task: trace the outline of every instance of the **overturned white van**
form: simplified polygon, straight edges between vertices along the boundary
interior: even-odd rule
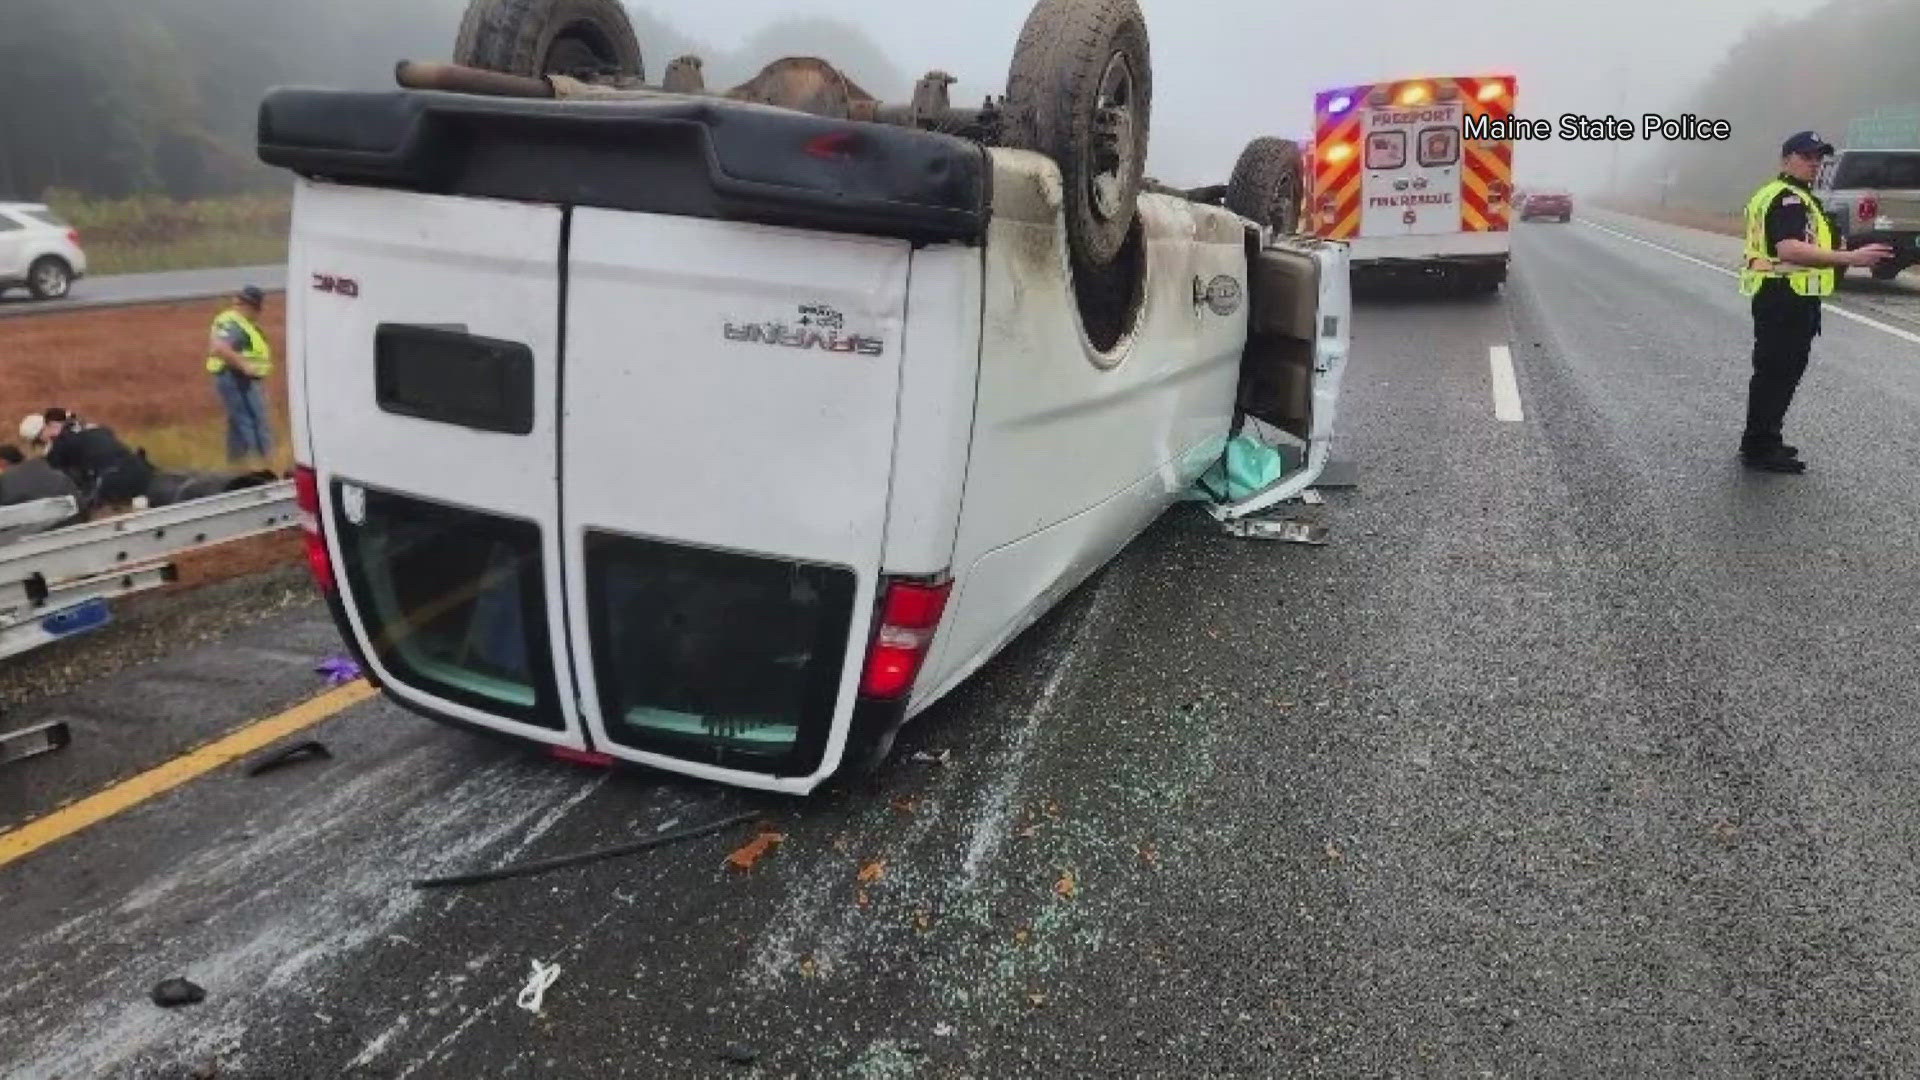
[[[1304,488],[1323,464],[1348,334],[1345,247],[1275,235],[1269,224],[1163,189],[1133,195],[1125,241],[1100,274],[1089,273],[1071,248],[1067,183],[1055,158],[922,129],[680,93],[563,100],[405,89],[375,93],[280,89],[261,106],[261,157],[296,173],[288,326],[295,432],[311,559],[344,635],[373,679],[398,702],[431,717],[555,747],[756,788],[805,793],[844,768],[877,762],[906,718],[937,701],[1185,495],[1249,416],[1286,450],[1294,467],[1260,502]]]

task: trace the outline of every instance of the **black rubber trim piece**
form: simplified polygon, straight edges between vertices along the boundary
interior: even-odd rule
[[[989,171],[985,150],[976,143],[946,135],[882,124],[834,120],[788,110],[718,99],[678,96],[610,101],[519,99],[408,90],[370,92],[278,87],[263,99],[257,123],[260,160],[310,178],[423,192],[733,220],[933,242],[979,240],[987,222]]]

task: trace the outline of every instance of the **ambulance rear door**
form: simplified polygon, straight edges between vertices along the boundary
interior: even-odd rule
[[[1434,235],[1461,231],[1461,133],[1462,107],[1459,101],[1434,102],[1414,83],[1416,89],[1396,88],[1384,103],[1369,99],[1361,150],[1364,182],[1361,235],[1367,237]],[[1412,104],[1399,103],[1408,96],[1417,99]]]

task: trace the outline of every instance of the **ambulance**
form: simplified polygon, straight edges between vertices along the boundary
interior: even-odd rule
[[[1517,82],[1510,74],[1418,78],[1334,88],[1316,94],[1309,216],[1314,235],[1348,244],[1355,274],[1400,272],[1450,276],[1471,290],[1494,292],[1505,279],[1509,257],[1513,144],[1510,138],[1468,138],[1468,134],[1502,135],[1501,124],[1512,119]]]

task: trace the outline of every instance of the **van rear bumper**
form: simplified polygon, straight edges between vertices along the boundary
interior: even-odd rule
[[[263,99],[258,116],[259,159],[312,179],[429,193],[717,219],[934,242],[976,241],[986,228],[989,179],[985,150],[977,144],[948,135],[875,123],[835,120],[789,110],[714,98],[669,95],[608,101],[562,101],[503,98],[412,90],[372,92],[277,88]]]

